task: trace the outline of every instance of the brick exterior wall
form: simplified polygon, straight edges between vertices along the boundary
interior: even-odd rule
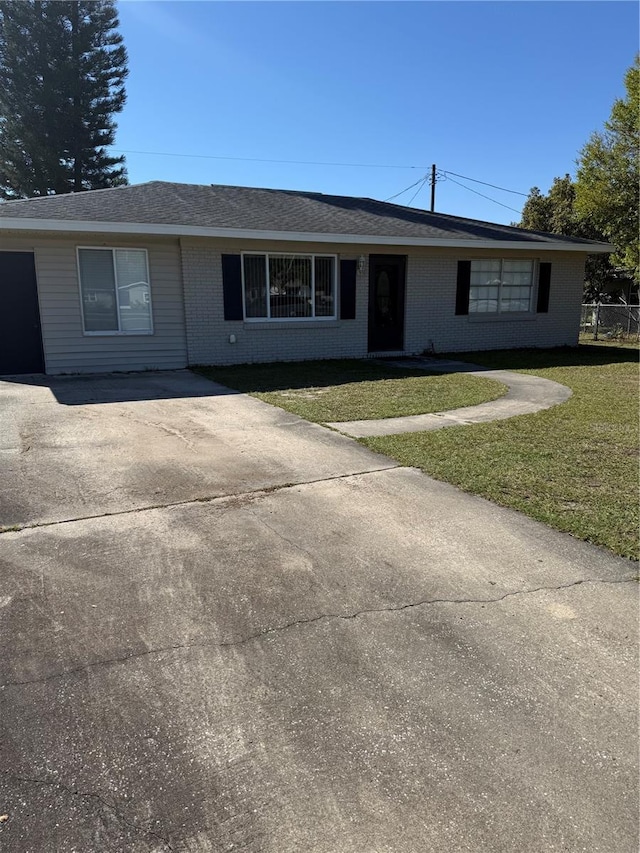
[[[357,288],[356,320],[279,321],[258,322],[224,321],[221,255],[239,253],[240,249],[236,246],[218,248],[201,244],[193,244],[183,241],[182,256],[188,355],[190,364],[225,364],[366,356],[367,344],[368,268],[358,275]],[[335,249],[326,247],[315,247],[314,251],[335,254]],[[360,257],[351,253],[341,253],[339,260]],[[288,251],[310,251],[299,247]],[[236,337],[233,345],[229,340],[232,335]]]
[[[221,260],[222,253],[237,254],[241,251],[317,252],[337,254],[341,260],[371,253],[404,254],[408,255],[405,314],[405,354],[414,354],[429,350],[440,352],[522,347],[545,347],[577,344],[585,257],[582,253],[540,252],[527,255],[552,264],[549,314],[533,314],[522,317],[455,316],[457,260],[480,257],[522,257],[520,252],[475,252],[434,249],[407,250],[366,247],[354,252],[353,247],[320,245],[280,244],[270,246],[184,239],[181,246],[188,359],[190,364],[224,364],[367,356],[368,326],[368,265],[357,277],[356,320],[262,322],[224,321]]]
[[[573,253],[546,252],[535,255],[539,261],[552,263],[549,312],[516,317],[508,315],[481,315],[455,316],[455,304],[457,261],[465,259],[465,255],[451,256],[408,256],[405,340],[407,352],[420,352],[428,348],[438,352],[469,351],[491,349],[577,345],[583,288],[585,255]],[[503,257],[516,255],[503,253]]]

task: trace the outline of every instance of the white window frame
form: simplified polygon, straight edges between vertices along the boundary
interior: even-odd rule
[[[533,310],[537,294],[538,268],[538,261],[534,258],[528,257],[524,258],[502,258],[491,257],[480,258],[476,257],[471,259],[471,268],[470,272],[473,273],[473,264],[489,261],[500,261],[500,281],[497,300],[497,311],[478,312],[469,310],[468,316],[472,318],[494,317],[498,316],[509,317],[530,315],[535,312]],[[501,296],[503,284],[502,274],[503,272],[503,265],[505,261],[527,261],[531,263],[531,283],[529,303],[528,309],[516,311],[501,311]],[[469,307],[471,303],[471,296],[469,299]]]
[[[101,246],[83,245],[76,247],[76,262],[83,331],[83,336],[148,336],[154,334],[153,310],[151,295],[151,284],[149,272],[148,249],[134,246]],[[118,325],[118,330],[87,330],[85,325],[84,300],[80,268],[80,251],[85,249],[111,252],[115,287],[116,313]],[[149,289],[149,299],[150,329],[138,330],[122,330],[121,325],[121,319],[119,293],[116,260],[116,251],[139,251],[144,253],[145,261],[147,282]]]
[[[333,321],[337,319],[338,284],[337,273],[337,263],[338,255],[329,253],[306,253],[284,252],[255,251],[241,252],[242,303],[244,323],[300,323]],[[314,315],[307,317],[271,317],[270,280],[269,257],[288,258],[302,258],[311,260],[311,303],[313,307]],[[245,256],[260,256],[265,258],[266,289],[267,303],[267,315],[260,317],[247,317],[245,301],[246,297],[245,284],[245,265],[244,260]],[[332,315],[315,316],[315,257],[332,259],[333,268],[333,311]]]
[[[537,293],[538,271],[538,261],[534,258],[506,258],[487,257],[483,258],[471,258],[471,274],[473,274],[473,264],[476,263],[480,264],[487,261],[500,261],[500,282],[498,289],[497,307],[495,311],[471,311],[471,294],[469,294],[469,311],[467,316],[474,320],[485,318],[486,319],[493,317],[529,317],[534,313],[534,309]],[[503,282],[502,278],[503,266],[505,261],[528,261],[531,265],[531,288],[529,292],[529,307],[524,311],[501,311],[502,297],[502,290]],[[470,287],[475,286],[471,284]]]

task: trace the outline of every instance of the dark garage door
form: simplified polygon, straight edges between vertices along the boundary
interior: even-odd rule
[[[28,252],[0,252],[0,375],[7,374],[39,373],[44,371],[43,353],[38,303],[34,255]]]

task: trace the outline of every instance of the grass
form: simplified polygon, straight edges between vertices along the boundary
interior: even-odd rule
[[[579,341],[581,345],[586,345],[596,347],[610,347],[638,349],[640,345],[640,341],[637,336],[626,336],[622,338],[612,339],[608,339],[604,336],[596,341],[593,338],[593,333],[581,333],[579,337]]]
[[[384,418],[430,413],[481,403],[498,398],[506,392],[506,387],[497,381],[460,374],[434,375],[422,370],[397,368],[369,360],[325,360],[293,363],[281,363],[198,369],[200,373],[227,386],[252,395],[311,421],[321,423]]]
[[[639,502],[638,485],[638,350],[613,346],[582,346],[570,349],[471,353],[464,358],[491,368],[516,370],[552,379],[570,387],[574,394],[569,401],[552,409],[499,422],[428,432],[362,439],[362,443],[407,465],[418,467],[430,475],[500,504],[520,511],[555,528],[607,548],[624,557],[638,559]]]

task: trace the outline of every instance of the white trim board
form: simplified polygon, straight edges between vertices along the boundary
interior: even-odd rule
[[[249,229],[121,222],[109,222],[0,217],[0,231],[25,231],[136,235],[241,239],[269,241],[391,246],[403,246],[476,249],[501,249],[576,252],[587,254],[611,253],[615,247],[606,243],[579,244],[568,242],[548,242],[542,239],[518,240],[495,240],[460,238],[433,238],[306,232],[272,231]]]

